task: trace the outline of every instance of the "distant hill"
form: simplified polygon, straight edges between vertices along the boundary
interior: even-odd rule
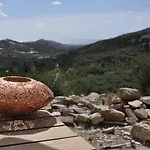
[[[31,42],[27,42],[21,43],[29,47],[34,49],[35,50],[39,52],[44,52],[48,53],[52,51],[53,52],[58,52],[71,50],[75,50],[81,46],[79,45],[72,45],[64,44],[53,41],[41,39],[36,41]]]
[[[4,39],[6,40],[0,40],[0,50],[1,54],[4,53],[13,54],[22,53],[32,53],[30,54],[38,53],[43,54],[45,53],[51,55],[56,54],[61,52],[65,52],[71,50],[75,50],[81,46],[79,45],[69,45],[60,43],[53,41],[46,40],[42,39],[36,41],[26,42],[20,42],[9,39]]]

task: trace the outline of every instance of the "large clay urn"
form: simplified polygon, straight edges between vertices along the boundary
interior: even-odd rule
[[[1,77],[0,80],[0,113],[6,114],[17,115],[28,114],[36,111],[45,106],[52,101],[52,100],[54,96],[52,91],[44,84],[40,82],[30,78],[17,76],[9,76],[7,77]]]

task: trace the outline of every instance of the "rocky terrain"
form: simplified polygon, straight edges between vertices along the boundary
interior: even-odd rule
[[[82,136],[86,140],[93,145],[98,149],[139,149],[144,150],[149,149],[148,147],[150,140],[150,121],[149,119],[150,115],[150,111],[147,107],[143,102],[141,94],[137,89],[125,88],[120,88],[117,94],[113,93],[103,93],[105,94],[92,93],[88,96],[80,95],[82,96],[72,95],[68,97],[62,96],[57,96],[49,105],[43,108],[49,111],[67,125],[75,132]]]

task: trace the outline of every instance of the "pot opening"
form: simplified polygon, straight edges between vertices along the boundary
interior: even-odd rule
[[[32,81],[28,78],[22,77],[5,77],[4,79],[5,81],[16,82],[27,82]]]

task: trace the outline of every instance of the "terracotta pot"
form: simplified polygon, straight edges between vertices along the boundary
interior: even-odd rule
[[[17,76],[10,76],[6,77],[1,77],[0,80],[0,113],[16,115],[22,114],[26,114],[34,112],[45,106],[52,101],[52,100],[54,96],[52,91],[44,84],[38,81],[34,80],[30,78]]]

